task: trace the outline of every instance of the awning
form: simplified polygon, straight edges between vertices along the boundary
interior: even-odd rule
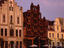
[[[33,45],[28,46],[30,47],[39,47],[37,45],[33,44]]]

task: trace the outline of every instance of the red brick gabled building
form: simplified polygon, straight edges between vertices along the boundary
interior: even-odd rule
[[[37,48],[39,48],[43,47],[41,46],[47,44],[47,33],[48,25],[48,21],[44,18],[46,17],[41,18],[40,7],[39,5],[36,6],[32,3],[30,7],[30,10],[29,10],[25,12],[24,12],[23,16],[24,14],[24,46],[27,48],[29,48],[30,45],[35,44],[39,47]],[[28,43],[28,44],[27,45],[27,43]]]

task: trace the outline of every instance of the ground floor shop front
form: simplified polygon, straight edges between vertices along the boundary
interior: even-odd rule
[[[2,37],[0,40],[0,48],[22,48],[22,40],[21,40],[15,39],[17,40],[11,39],[10,40],[6,39],[4,40]]]
[[[46,39],[42,39],[38,37],[28,37],[30,38],[26,37],[24,39],[24,48],[48,48],[47,44],[47,40]]]

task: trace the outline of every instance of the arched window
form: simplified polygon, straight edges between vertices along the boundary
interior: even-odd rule
[[[14,30],[12,29],[10,29],[10,36],[14,36]]]

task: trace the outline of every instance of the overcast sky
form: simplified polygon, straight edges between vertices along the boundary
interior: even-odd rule
[[[57,17],[63,17],[64,19],[64,0],[17,0],[15,1],[19,4],[18,5],[23,7],[23,12],[24,12],[30,9],[31,2],[32,2],[36,5],[39,4],[40,6],[40,11],[42,14],[42,18],[44,15],[47,19],[52,20],[53,20]]]

